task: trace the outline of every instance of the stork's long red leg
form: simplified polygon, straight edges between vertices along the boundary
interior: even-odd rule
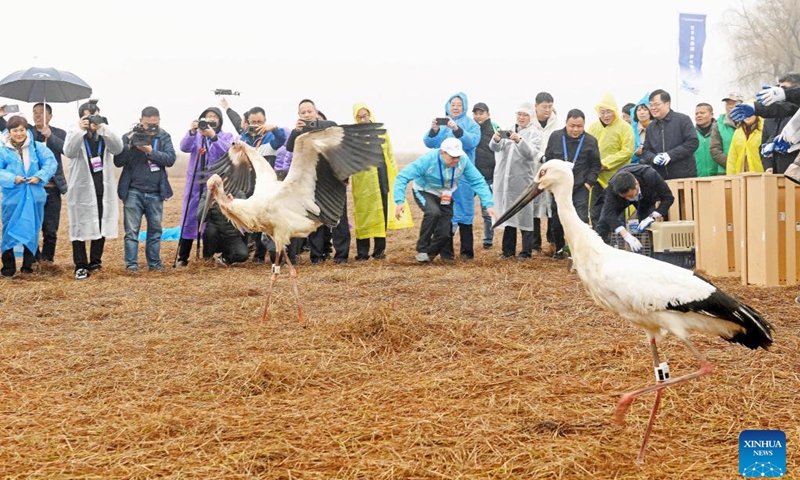
[[[290,279],[292,283],[292,287],[294,296],[297,304],[299,321],[302,325],[305,321],[305,320],[299,297],[299,292],[297,282],[297,273],[294,265],[291,263],[284,247],[282,253],[290,269]]]
[[[688,340],[682,339],[683,342],[700,362],[700,369],[693,373],[676,378],[665,379],[653,385],[637,390],[629,392],[623,395],[616,409],[616,419],[618,423],[624,423],[624,417],[633,400],[640,395],[654,391],[658,392],[654,404],[637,461],[639,463],[643,463],[644,459],[644,453],[655,419],[660,402],[662,392],[664,388],[711,373],[713,366]],[[655,340],[651,339],[651,348],[653,355],[654,364],[657,369],[661,365],[659,359]]]
[[[262,323],[266,321],[270,316],[269,311],[271,304],[271,299],[272,291],[280,273],[280,267],[281,255],[283,251],[278,251],[276,255],[275,263],[273,263],[272,269],[272,273],[269,284],[267,292],[263,311],[261,319]]]

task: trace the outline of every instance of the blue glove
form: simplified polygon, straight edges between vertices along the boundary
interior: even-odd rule
[[[762,145],[761,150],[760,152],[763,157],[768,157],[766,158],[772,157],[773,153],[774,153],[775,145],[773,142],[769,142]]]
[[[777,102],[785,101],[786,97],[785,91],[782,87],[776,86],[763,86],[761,91],[756,95],[757,101],[761,104],[767,106],[771,105]]]
[[[751,116],[755,115],[755,110],[753,106],[749,104],[742,103],[742,104],[737,105],[731,110],[729,114],[729,118],[733,121],[737,123],[743,121]]]
[[[774,152],[781,153],[786,153],[792,145],[787,142],[784,138],[782,134],[780,134],[774,138],[772,142],[774,146]]]
[[[652,216],[648,216],[643,220],[639,222],[638,229],[637,228],[638,233],[641,233],[645,231],[655,220],[656,219]]]

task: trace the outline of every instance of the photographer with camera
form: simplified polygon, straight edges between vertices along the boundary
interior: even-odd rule
[[[198,120],[193,120],[188,131],[180,143],[180,150],[191,154],[187,168],[181,220],[181,230],[176,262],[173,266],[182,267],[187,266],[193,242],[199,238],[199,225],[196,219],[200,196],[205,188],[205,183],[196,183],[200,179],[199,172],[206,170],[227,152],[234,140],[233,134],[221,131],[223,120],[221,111],[216,107],[209,107],[201,113]]]
[[[475,152],[481,138],[481,129],[477,122],[467,115],[468,103],[466,94],[460,92],[449,97],[445,105],[445,111],[446,117],[438,117],[433,119],[429,130],[423,140],[426,147],[431,148],[439,148],[446,139],[455,138],[460,140],[470,162],[475,163]],[[465,178],[454,192],[453,199],[453,229],[451,233],[451,237],[442,248],[440,254],[443,260],[454,260],[454,249],[452,236],[455,232],[456,224],[460,234],[461,245],[460,256],[464,261],[474,259],[473,234],[474,204],[474,192]]]
[[[499,130],[495,132],[489,144],[489,148],[497,153],[493,187],[493,199],[499,211],[506,211],[526,188],[531,185],[540,166],[543,148],[541,132],[531,125],[535,112],[534,103],[524,102],[517,110],[515,127],[511,130]],[[504,223],[501,258],[512,258],[516,257],[517,229],[521,230],[522,245],[518,260],[530,259],[535,248],[535,235],[540,235],[540,219],[535,217],[532,201],[516,215]]]
[[[150,106],[143,108],[139,123],[129,132],[122,136],[123,151],[114,158],[114,165],[123,168],[119,178],[118,191],[119,197],[124,203],[123,211],[125,232],[124,249],[126,268],[131,273],[138,273],[138,237],[143,214],[147,221],[146,260],[151,271],[164,271],[160,254],[160,244],[162,229],[163,201],[172,197],[173,192],[169,183],[166,169],[174,165],[176,156],[170,135],[160,127],[160,114],[157,108]]]
[[[69,129],[64,146],[64,154],[70,159],[69,164],[67,207],[70,239],[72,243],[73,259],[75,266],[75,280],[87,279],[92,271],[100,270],[106,238],[117,238],[119,214],[114,171],[111,167],[114,156],[120,153],[123,148],[121,138],[108,127],[106,118],[101,116],[95,100],[79,106],[79,123]],[[87,260],[85,241],[90,241],[90,252]]]

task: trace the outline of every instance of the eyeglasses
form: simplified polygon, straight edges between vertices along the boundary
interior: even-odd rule
[[[357,119],[360,120],[368,120],[370,119],[370,115],[368,114],[364,114],[360,115],[357,115]]]

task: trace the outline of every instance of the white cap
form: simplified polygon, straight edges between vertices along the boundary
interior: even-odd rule
[[[449,137],[444,140],[441,145],[441,149],[451,156],[456,157],[460,157],[466,155],[462,147],[462,142],[458,139],[453,137]]]

